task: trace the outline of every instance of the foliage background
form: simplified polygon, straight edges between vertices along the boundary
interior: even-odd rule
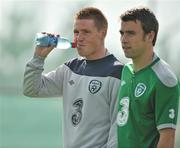
[[[119,38],[119,28],[120,26],[118,20],[119,15],[128,8],[138,4],[144,4],[150,7],[155,12],[160,24],[160,28],[155,49],[159,56],[170,64],[178,77],[180,79],[180,68],[178,60],[180,53],[179,45],[180,37],[180,1],[178,0],[107,0],[0,0],[0,82],[0,148],[62,148],[62,129],[61,125],[62,121],[62,98],[38,99],[30,98],[23,96],[22,92],[23,74],[26,62],[32,57],[34,50],[34,38],[36,33],[43,31],[60,33],[63,36],[72,40],[73,32],[73,19],[74,15],[80,8],[88,6],[94,6],[100,8],[106,16],[109,22],[109,28],[106,40],[106,45],[109,50],[116,55],[118,59],[124,63],[128,62],[121,49]],[[46,61],[45,68],[45,72],[52,70],[60,64],[77,55],[76,51],[72,49],[60,51],[56,49],[49,56]],[[180,145],[180,117],[178,120],[178,127],[176,133],[176,148]]]

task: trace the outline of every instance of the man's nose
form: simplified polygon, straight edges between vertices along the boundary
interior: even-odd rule
[[[120,40],[122,43],[126,43],[128,40],[126,35],[124,34],[122,35],[121,36]]]

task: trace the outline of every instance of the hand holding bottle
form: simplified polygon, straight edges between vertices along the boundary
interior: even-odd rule
[[[36,45],[35,55],[42,57],[46,57],[53,49],[54,48],[56,47],[57,43],[57,39],[59,35],[50,34],[50,33],[43,32],[41,33],[37,33],[37,34],[35,39]]]
[[[36,50],[35,54],[42,57],[46,57],[53,49],[53,48],[64,49],[74,48],[76,47],[76,43],[71,42],[68,40],[59,36],[59,35],[52,34],[44,32],[42,33],[37,33],[36,40]]]

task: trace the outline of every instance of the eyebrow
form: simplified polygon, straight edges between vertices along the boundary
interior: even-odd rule
[[[90,30],[86,29],[82,29],[80,30],[74,29],[74,33],[81,32],[79,31],[84,32],[92,32]]]
[[[119,29],[120,34],[128,33],[129,34],[135,34],[135,31],[131,30],[124,31],[120,30]]]

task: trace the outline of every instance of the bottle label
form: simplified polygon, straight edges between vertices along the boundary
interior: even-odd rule
[[[36,45],[39,46],[45,47],[52,46],[56,46],[58,42],[58,37],[54,36],[50,36],[46,34],[41,33],[37,33],[35,40]]]

